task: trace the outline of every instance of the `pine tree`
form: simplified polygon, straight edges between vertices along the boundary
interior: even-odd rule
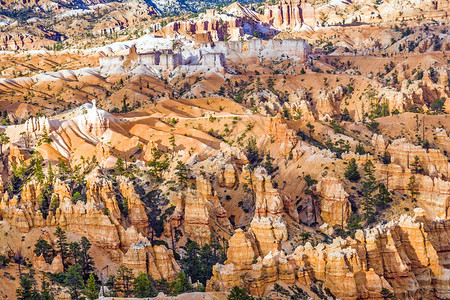
[[[416,200],[416,198],[419,193],[418,190],[419,186],[416,180],[416,178],[414,175],[409,178],[409,182],[407,186],[408,191],[410,192],[411,199],[414,203]]]
[[[45,175],[43,171],[42,162],[43,164],[43,159],[41,155],[39,154],[37,155],[35,155],[32,160],[33,160],[34,166],[34,176],[36,179],[38,183],[43,183],[45,179]]]
[[[349,111],[347,107],[346,106],[341,114],[341,121],[350,121],[351,119]]]
[[[57,209],[59,206],[58,197],[56,195],[52,195],[51,201],[50,203],[50,207],[49,207],[51,211],[52,211],[54,215],[55,214]]]
[[[172,152],[174,152],[176,147],[175,137],[172,131],[171,134],[169,138],[169,142],[172,148]]]
[[[122,104],[121,113],[125,113],[129,111],[129,104],[127,102],[127,97],[128,96],[124,95],[122,100]]]
[[[18,300],[34,300],[32,299],[38,300],[39,296],[34,286],[33,279],[26,275],[24,275],[20,277],[20,286],[16,291],[16,295]]]
[[[378,189],[378,193],[376,196],[376,204],[377,208],[383,209],[387,207],[390,202],[392,202],[392,199],[390,194],[386,187],[383,183],[380,183]]]
[[[416,155],[412,164],[411,165],[412,169],[412,173],[415,174],[419,174],[423,172],[424,170],[421,164],[419,156]]]
[[[355,152],[357,154],[362,155],[366,154],[366,152],[364,148],[363,144],[359,143],[360,144],[356,145]]]
[[[54,174],[52,166],[52,165],[49,161],[48,166],[48,170],[47,175],[48,173],[47,182],[50,184],[52,184],[54,179],[55,174]]]
[[[201,264],[200,272],[200,276],[199,280],[201,284],[206,285],[207,280],[211,279],[213,267],[217,262],[216,259],[217,258],[213,256],[213,254],[212,250],[209,244],[205,244],[201,249],[199,253]]]
[[[161,280],[157,280],[155,283],[157,291],[160,292],[161,292],[167,295],[170,293],[170,285],[166,279],[162,278]]]
[[[380,293],[384,300],[385,299],[395,299],[395,298],[392,292],[386,288],[382,288],[381,292]]]
[[[257,165],[260,161],[259,153],[256,141],[256,138],[252,136],[247,140],[247,144],[245,150],[248,161],[250,162],[253,167]]]
[[[389,165],[391,162],[391,157],[388,151],[384,151],[382,155],[379,156],[380,161],[384,164],[387,165]]]
[[[50,285],[49,283],[45,277],[43,277],[42,280],[40,298],[40,300],[52,300],[54,299],[52,295],[51,296]]]
[[[87,287],[85,293],[88,299],[93,300],[98,299],[99,293],[98,285],[97,284],[94,277],[93,273],[91,273],[87,281]]]
[[[83,285],[83,284],[80,267],[77,263],[68,269],[66,273],[65,284],[68,286],[70,295],[73,300],[75,300],[79,299]]]
[[[41,237],[36,241],[34,252],[36,256],[38,256],[42,255],[47,263],[51,263],[54,257],[53,249],[49,243]]]
[[[114,288],[117,292],[121,292],[122,294],[126,296],[130,296],[132,292],[132,284],[134,277],[131,269],[128,268],[123,265],[121,265],[117,271],[117,273],[115,279]]]
[[[149,172],[150,176],[155,180],[159,182],[162,181],[162,172],[168,168],[169,164],[166,154],[162,160],[161,159],[163,155],[157,148],[152,148],[151,150],[152,156],[152,160],[150,160],[148,164]]]
[[[184,271],[189,275],[193,282],[200,280],[201,276],[201,269],[204,263],[200,259],[199,253],[200,251],[199,245],[195,241],[188,240],[184,248],[186,252],[182,260]]]
[[[50,136],[48,132],[46,127],[44,126],[43,130],[43,134],[41,136],[40,140],[38,144],[40,145],[45,144],[49,144],[54,141],[53,140]]]
[[[84,203],[84,198],[79,191],[76,191],[72,196],[72,203],[75,204],[79,201],[83,201]]]
[[[55,232],[55,236],[57,237],[56,248],[57,246],[56,253],[60,255],[64,270],[64,272],[67,268],[67,260],[69,251],[67,241],[66,233],[58,226]]]
[[[127,198],[124,198],[123,201],[123,211],[122,211],[125,217],[127,217],[129,212],[129,206]]]
[[[60,158],[58,158],[59,161],[57,165],[58,171],[58,176],[63,180],[67,178],[67,177],[70,173],[70,169],[66,162],[64,161]]]
[[[148,274],[140,273],[136,278],[133,283],[133,290],[134,296],[139,298],[152,297],[156,296],[157,292],[152,279],[151,281]]]
[[[91,244],[86,237],[82,237],[80,243],[81,248],[80,251],[80,256],[79,263],[81,267],[81,271],[83,279],[85,283],[88,278],[89,274],[93,271],[94,271],[94,262],[92,257],[89,252],[90,248],[91,248]]]
[[[177,276],[177,279],[172,282],[171,285],[171,294],[175,296],[189,291],[193,288],[192,287],[187,278],[185,274],[181,269]]]
[[[118,157],[116,161],[115,168],[116,169],[114,169],[116,173],[120,173],[119,174],[124,172],[125,170],[123,159],[120,157]]]
[[[312,134],[315,130],[315,128],[314,130],[315,126],[309,122],[305,125],[307,126],[309,131],[309,135],[310,139],[312,138]]]
[[[371,160],[368,160],[364,166],[364,175],[365,177],[363,183],[362,191],[363,197],[363,201],[362,205],[364,216],[368,224],[372,223],[374,221],[375,209],[374,205],[375,201],[374,199],[375,193],[376,188],[377,189],[378,185],[376,179],[374,175],[375,171],[375,168]]]
[[[49,202],[48,196],[46,196],[45,192],[48,191],[48,187],[46,183],[44,186],[44,188],[39,195],[39,199],[38,201],[40,205],[40,210],[42,213],[45,220],[48,215],[48,210],[50,206],[50,200]]]
[[[268,174],[271,175],[279,168],[275,168],[273,164],[274,159],[271,157],[270,152],[268,152],[265,157],[265,160],[264,167],[267,171]]]
[[[181,161],[177,161],[176,169],[175,173],[177,177],[178,181],[178,182],[180,185],[181,189],[185,189],[187,186],[188,181],[191,170]]]
[[[78,261],[80,257],[81,252],[80,251],[80,245],[76,242],[71,242],[69,245],[70,255],[74,264],[78,264]]]
[[[0,155],[3,155],[3,145],[7,144],[8,142],[9,144],[10,139],[5,132],[4,132],[0,134]]]
[[[250,295],[247,292],[244,288],[239,288],[238,286],[234,286],[230,292],[230,293],[227,298],[227,300],[253,300],[254,298]]]
[[[344,174],[346,178],[352,182],[357,182],[361,177],[359,172],[358,171],[358,167],[355,158],[352,158],[349,162],[347,166]]]

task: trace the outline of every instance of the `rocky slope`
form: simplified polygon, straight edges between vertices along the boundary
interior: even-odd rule
[[[189,16],[158,17],[159,10],[140,2],[86,2],[83,8],[62,2],[53,8],[52,31],[44,17],[50,10],[35,10],[37,20],[16,23],[5,11],[2,47],[7,51],[0,52],[0,236],[0,253],[10,257],[19,247],[35,270],[57,274],[64,271],[60,255],[49,261],[32,251],[39,236],[55,248],[57,226],[67,232],[69,241],[79,241],[83,235],[93,244],[92,252],[98,277],[107,265],[112,275],[121,264],[130,268],[135,276],[145,272],[156,280],[174,280],[181,269],[194,279],[198,274],[190,266],[193,245],[198,245],[197,254],[211,251],[219,263],[203,277],[209,291],[226,292],[239,285],[255,295],[271,297],[289,296],[300,298],[381,299],[386,296],[401,299],[445,299],[449,291],[448,236],[450,205],[449,154],[450,106],[447,2],[322,2],[286,1],[247,6],[237,3]],[[54,2],[11,2],[4,5],[20,9],[54,7]],[[14,297],[13,281],[6,275],[0,281],[7,297]],[[170,3],[173,9],[189,9],[188,3]]]

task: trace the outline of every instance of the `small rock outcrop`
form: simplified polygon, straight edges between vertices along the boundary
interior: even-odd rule
[[[318,193],[321,198],[320,200],[321,214],[322,220],[332,226],[345,226],[351,211],[350,203],[348,200],[348,193],[344,189],[341,182],[335,178],[323,178],[318,184],[317,189]]]

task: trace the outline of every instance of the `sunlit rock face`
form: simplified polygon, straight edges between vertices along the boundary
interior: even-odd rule
[[[396,221],[370,229],[357,231],[354,238],[335,238],[332,244],[320,244],[314,247],[308,242],[303,246],[298,246],[290,256],[273,246],[277,244],[277,235],[281,237],[284,231],[274,231],[274,226],[266,225],[264,235],[260,234],[262,227],[255,224],[275,224],[270,222],[255,219],[248,233],[238,230],[230,240],[228,259],[224,265],[215,265],[214,276],[208,283],[208,289],[213,290],[222,286],[230,290],[242,277],[246,279],[246,286],[253,294],[262,294],[266,285],[281,280],[291,284],[297,282],[304,285],[310,285],[317,280],[321,280],[334,296],[343,299],[378,299],[382,288],[386,288],[398,297],[409,298],[424,294],[432,298],[442,298],[448,291],[448,278],[449,274],[447,256],[449,240],[449,221],[422,222],[424,213],[422,209],[415,209],[416,217],[403,215]],[[274,238],[270,244],[268,240],[270,236]]]

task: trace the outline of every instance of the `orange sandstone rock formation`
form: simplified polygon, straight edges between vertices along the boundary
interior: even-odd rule
[[[348,200],[348,193],[344,189],[341,183],[335,178],[323,178],[319,183],[317,187],[318,194],[320,195],[321,199],[320,198],[321,216],[323,221],[332,226],[345,226],[351,211],[350,204]]]
[[[422,209],[416,209],[417,216],[413,218],[405,215],[398,220],[363,231],[358,230],[354,238],[336,238],[332,244],[319,244],[314,248],[309,242],[302,246],[297,247],[293,253],[288,255],[259,240],[265,238],[253,233],[253,228],[247,233],[239,231],[231,238],[228,253],[229,260],[223,265],[215,265],[214,276],[208,283],[208,290],[214,290],[223,287],[230,289],[236,284],[241,285],[244,281],[248,290],[254,294],[262,295],[267,285],[280,280],[290,284],[299,283],[305,285],[310,285],[318,280],[322,281],[324,285],[335,297],[343,299],[379,299],[381,290],[385,288],[391,291],[399,298],[414,298],[420,295],[432,298],[444,298],[449,291],[446,255],[449,243],[449,235],[450,225],[448,221],[422,222]],[[261,255],[256,262],[250,259],[252,254],[256,256]]]

